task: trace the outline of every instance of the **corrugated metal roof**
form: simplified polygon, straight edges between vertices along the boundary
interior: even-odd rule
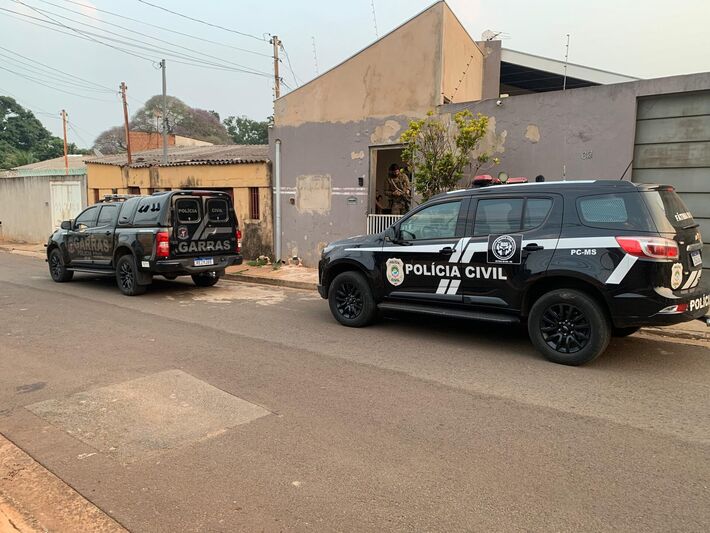
[[[17,167],[13,167],[12,170],[19,171],[61,170],[65,170],[65,165],[64,156],[54,158]],[[85,168],[85,160],[95,156],[75,155],[68,155],[68,165],[70,169]]]
[[[154,166],[220,165],[268,162],[268,145],[216,145],[212,146],[185,146],[169,147],[168,152],[168,165],[163,165],[163,153],[162,149],[151,150],[132,154],[132,161],[131,168],[138,168]],[[86,163],[120,166],[127,166],[127,158],[126,153],[88,159]]]

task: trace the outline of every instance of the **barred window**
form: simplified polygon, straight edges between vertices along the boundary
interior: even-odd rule
[[[249,203],[250,219],[255,220],[259,220],[260,218],[259,187],[249,187]]]

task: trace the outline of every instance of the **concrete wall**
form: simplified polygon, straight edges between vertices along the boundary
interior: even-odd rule
[[[87,164],[89,197],[92,202],[112,193],[115,188],[117,194],[129,194],[129,187],[138,188],[141,194],[148,194],[152,191],[188,188],[211,188],[231,192],[243,235],[243,252],[247,258],[273,254],[273,228],[271,172],[269,163],[245,163],[230,165],[203,165],[133,168],[101,164]],[[250,220],[249,188],[259,188],[260,219]]]
[[[505,171],[511,176],[534,177],[541,173],[549,180],[561,180],[566,166],[566,179],[619,179],[633,158],[637,97],[710,89],[710,73],[703,73],[618,84],[515,96],[503,99],[498,107],[495,99],[463,104],[453,104],[439,107],[440,113],[452,113],[465,108],[491,117],[496,141],[502,150],[500,154],[501,164],[492,172]],[[630,169],[624,179],[631,179]]]
[[[366,117],[384,117],[396,112],[408,115],[419,115],[441,103],[441,71],[439,67],[441,56],[441,38],[445,3],[437,3],[426,11],[336,67],[281,98],[275,102],[275,126],[295,126],[309,122],[344,122],[361,120]]]
[[[274,160],[274,144],[277,139],[281,141],[282,198],[282,248],[284,257],[299,256],[311,267],[317,263],[321,251],[327,242],[348,236],[365,233],[368,208],[368,195],[370,175],[369,147],[396,144],[409,121],[408,117],[392,116],[385,118],[342,123],[311,123],[298,126],[276,127],[270,131],[270,159]],[[359,177],[364,182],[359,186]]]
[[[451,102],[463,102],[475,100],[480,100],[483,96],[483,77],[484,55],[476,43],[469,35],[452,11],[443,4],[442,11],[443,18],[442,75],[441,94]],[[444,103],[443,99],[438,103]]]
[[[82,183],[82,204],[87,205],[86,190],[86,177],[81,175],[72,176],[30,176],[7,178],[0,178],[0,239],[24,242],[45,242],[54,229],[52,223],[50,182],[71,181],[78,181]]]

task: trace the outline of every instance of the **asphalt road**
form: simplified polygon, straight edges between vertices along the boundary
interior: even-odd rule
[[[429,319],[387,319],[367,329],[348,329],[334,323],[326,303],[312,292],[221,281],[214,289],[198,289],[189,281],[158,281],[144,297],[122,297],[111,280],[99,280],[79,275],[69,284],[53,284],[42,261],[0,252],[0,432],[131,531],[518,531],[709,531],[710,521],[710,349],[631,336],[613,341],[607,353],[587,367],[571,368],[544,362],[518,330]],[[182,382],[189,398],[164,405],[160,395],[175,380]],[[114,400],[144,407],[135,411],[110,409]],[[249,421],[225,420],[225,414],[238,414],[248,407]]]

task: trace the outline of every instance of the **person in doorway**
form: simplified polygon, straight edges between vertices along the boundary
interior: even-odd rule
[[[394,164],[394,175],[390,177],[390,194],[392,198],[392,214],[400,215],[405,213],[408,211],[411,199],[411,188],[409,178],[401,168]]]

